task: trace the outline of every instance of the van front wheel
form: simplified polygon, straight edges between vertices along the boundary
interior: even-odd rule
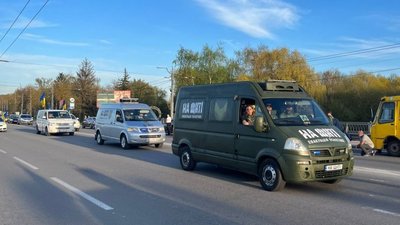
[[[194,170],[194,169],[196,166],[196,161],[193,159],[190,148],[187,146],[186,146],[182,148],[180,156],[180,163],[183,170],[189,171]]]
[[[123,149],[125,149],[125,150],[130,148],[130,143],[129,145],[127,139],[125,135],[122,135],[120,139],[120,144]]]
[[[389,155],[394,156],[400,156],[400,142],[398,141],[393,141],[389,142],[387,149]]]
[[[97,144],[102,145],[104,144],[104,140],[103,140],[101,135],[99,131],[95,134],[97,135],[95,137]]]
[[[277,191],[282,190],[285,186],[286,183],[283,178],[279,167],[275,160],[271,159],[265,159],[260,165],[258,171],[260,182],[263,188],[264,189],[268,191]]]

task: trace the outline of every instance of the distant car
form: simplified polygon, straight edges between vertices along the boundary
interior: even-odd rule
[[[7,130],[7,124],[0,116],[0,131],[2,132],[6,132]]]
[[[18,115],[14,114],[12,114],[9,116],[8,123],[13,123],[17,124],[18,122],[18,117],[19,119]]]
[[[17,124],[19,125],[23,124],[32,125],[33,121],[33,117],[31,115],[27,114],[22,114],[18,117]]]
[[[88,117],[84,119],[82,124],[82,128],[87,128],[94,129],[95,127],[96,118],[94,117]]]
[[[79,130],[81,126],[81,122],[80,124],[79,117],[78,119],[75,115],[71,114],[71,118],[73,119],[74,123],[74,125],[75,131],[79,131]]]

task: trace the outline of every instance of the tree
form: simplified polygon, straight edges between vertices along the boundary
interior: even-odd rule
[[[74,79],[71,75],[65,74],[61,72],[56,78],[53,83],[54,93],[54,94],[56,101],[56,108],[61,108],[62,106],[58,105],[59,102],[59,101],[63,100],[66,101],[72,97],[73,97],[72,91],[72,87]]]
[[[129,90],[130,82],[130,76],[127,71],[125,67],[123,77],[117,80],[114,85],[114,89],[119,90]]]
[[[96,115],[96,100],[99,80],[96,78],[92,63],[87,59],[85,58],[76,74],[77,76],[73,83],[73,92],[77,96],[77,100],[75,103],[76,109],[79,113],[79,118],[84,118],[85,115],[89,116],[90,115]]]

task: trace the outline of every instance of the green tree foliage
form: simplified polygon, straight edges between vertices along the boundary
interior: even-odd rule
[[[97,110],[96,105],[97,92],[98,88],[98,84],[99,80],[96,78],[92,63],[88,59],[84,59],[81,64],[79,69],[76,74],[76,78],[75,78],[72,86],[73,88],[72,90],[75,96],[77,96],[75,103],[76,109],[73,111],[78,112],[79,118],[84,118],[85,115],[88,116],[96,115]]]
[[[130,82],[130,76],[127,71],[125,67],[123,77],[117,80],[117,82],[115,82],[114,86],[115,90],[129,90]]]
[[[63,100],[67,102],[72,97],[76,97],[72,95],[72,90],[74,79],[75,78],[70,75],[62,73],[59,73],[59,74],[56,78],[53,83],[55,103],[55,108],[59,108],[63,107],[59,105],[59,101]]]

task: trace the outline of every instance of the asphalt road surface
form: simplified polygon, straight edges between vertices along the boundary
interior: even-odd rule
[[[37,135],[32,127],[27,126],[9,125],[8,133],[0,133],[0,225],[91,224],[136,224],[155,225],[230,224],[279,224],[283,225],[316,224],[375,224],[400,225],[400,158],[381,155],[370,157],[359,157],[359,151],[355,151],[356,164],[354,174],[337,185],[331,185],[317,182],[302,184],[288,184],[282,192],[269,192],[262,190],[256,177],[206,164],[200,163],[192,173],[181,170],[178,158],[171,153],[170,137],[161,149],[144,147],[122,150],[118,144],[96,145],[94,138],[94,130],[82,129],[73,136],[51,136]]]

